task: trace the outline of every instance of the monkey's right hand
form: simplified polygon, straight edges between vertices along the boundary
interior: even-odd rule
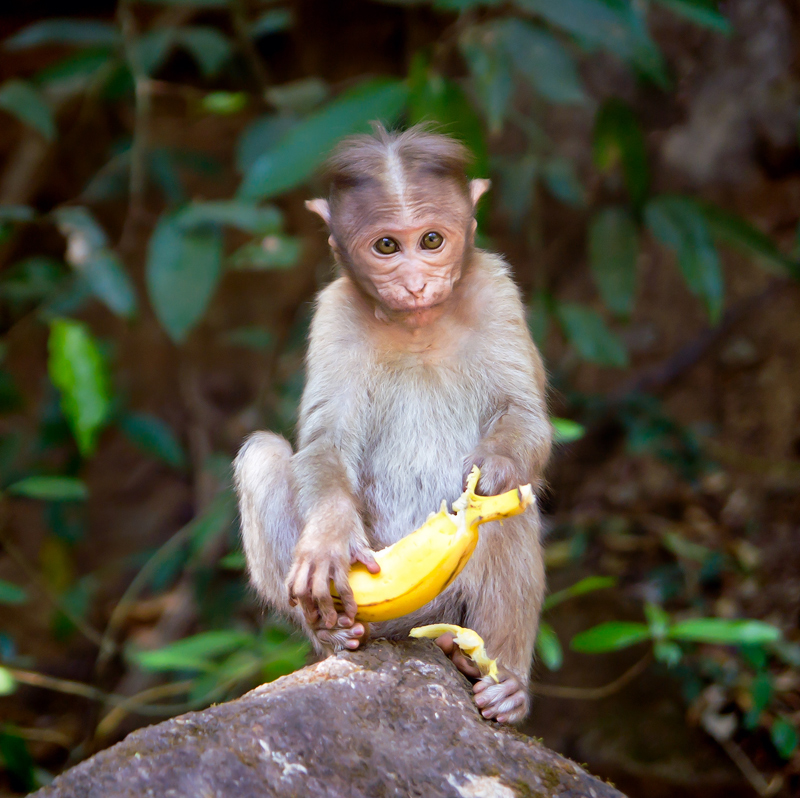
[[[335,543],[324,538],[306,542],[304,534],[300,539],[295,550],[295,558],[286,581],[290,606],[300,605],[309,626],[317,626],[321,620],[328,629],[338,626],[352,626],[357,611],[357,607],[348,579],[349,567],[355,562],[362,562],[372,574],[380,570],[371,550],[364,548],[354,549],[348,540]],[[344,610],[344,616],[337,613],[331,593],[332,581]]]

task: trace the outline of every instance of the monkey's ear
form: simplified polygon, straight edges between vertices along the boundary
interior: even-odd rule
[[[314,199],[305,201],[307,209],[319,215],[328,227],[330,227],[331,215],[330,207],[328,201],[324,199]]]
[[[469,184],[469,190],[473,208],[477,207],[478,202],[482,196],[490,187],[491,181],[488,179],[472,179]]]

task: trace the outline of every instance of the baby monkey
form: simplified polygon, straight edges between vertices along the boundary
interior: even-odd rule
[[[251,580],[264,601],[295,617],[319,650],[355,649],[366,640],[366,625],[354,621],[356,606],[346,578],[351,564],[359,561],[375,574],[379,569],[372,553],[410,533],[447,499],[448,505],[461,494],[473,463],[482,469],[477,492],[490,496],[529,482],[538,489],[550,450],[551,432],[545,405],[545,376],[540,356],[528,332],[519,293],[502,258],[474,248],[475,208],[490,182],[466,179],[469,152],[457,140],[416,127],[396,134],[376,125],[373,134],[345,139],[328,161],[329,197],[306,203],[325,222],[340,275],[319,294],[309,336],[306,384],[301,401],[295,454],[286,439],[261,431],[247,438],[234,464],[244,544]],[[410,616],[374,625],[373,635],[401,639],[413,626],[448,622],[476,630],[501,668],[500,684],[475,683],[475,700],[484,717],[511,723],[524,719],[529,709],[528,681],[544,588],[539,515],[535,505],[519,517],[482,526],[478,546],[460,576],[436,599]],[[446,635],[436,641],[466,675],[476,678],[479,672]],[[337,612],[330,592],[332,580],[344,611]]]

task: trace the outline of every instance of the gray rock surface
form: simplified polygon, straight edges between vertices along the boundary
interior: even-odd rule
[[[382,796],[412,796],[460,798],[624,798],[621,793],[530,738],[481,718],[473,704],[469,684],[430,641],[377,642],[356,653],[343,653],[251,691],[243,698],[133,732],[123,741],[62,774],[51,785],[34,794],[40,798],[150,798],[242,798],[276,796],[375,798]]]

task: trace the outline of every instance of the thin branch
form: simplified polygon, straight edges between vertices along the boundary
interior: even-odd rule
[[[591,688],[567,687],[534,683],[532,687],[534,694],[549,697],[582,700],[598,700],[606,698],[614,694],[626,686],[647,669],[652,660],[652,653],[650,651],[615,680],[603,686]]]
[[[784,785],[784,780],[782,774],[777,774],[768,782],[763,775],[755,766],[742,749],[734,741],[715,738],[722,748],[761,798],[770,798],[778,793]]]
[[[0,528],[0,542],[6,552],[24,572],[44,598],[63,614],[87,639],[96,645],[102,647],[103,643],[102,635],[82,618],[70,610],[64,603],[42,580],[37,571],[28,561],[23,553],[4,530]],[[0,518],[0,526],[4,520]]]
[[[135,16],[128,0],[123,0],[119,3],[118,12],[119,24],[122,32],[125,57],[134,79],[135,99],[134,126],[130,157],[129,205],[118,249],[123,251],[133,244],[133,235],[139,219],[143,217],[147,184],[147,166],[149,127],[151,108],[151,97],[148,77],[142,68],[136,49],[136,41],[138,30]]]
[[[50,743],[69,750],[73,747],[73,742],[69,736],[54,729],[42,729],[26,727],[13,726],[8,729],[7,733],[14,736],[33,742],[37,742]]]

